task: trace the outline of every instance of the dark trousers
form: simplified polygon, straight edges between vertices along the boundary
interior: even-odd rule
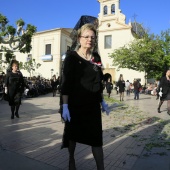
[[[134,90],[134,99],[139,99],[139,91],[138,90]]]
[[[130,90],[126,90],[127,97],[128,96],[130,95]]]

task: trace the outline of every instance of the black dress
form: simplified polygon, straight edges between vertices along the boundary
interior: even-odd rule
[[[170,100],[170,81],[168,80],[167,80],[166,76],[164,77],[162,77],[159,85],[159,92],[161,87],[162,89],[162,93],[163,93],[161,98],[159,99],[162,100]]]
[[[68,102],[68,106],[71,118],[71,121],[65,123],[65,128],[63,138],[63,144],[62,148],[64,147],[68,147],[68,140],[70,140],[92,146],[103,146],[102,134],[102,130],[101,109],[100,102],[102,101],[101,94],[103,89],[102,86],[102,79],[103,75],[100,67],[86,60],[81,57],[75,51],[71,51],[68,55],[65,60],[63,74],[63,82],[61,91],[62,95],[69,95]],[[93,56],[96,56],[95,59],[100,61],[100,56],[96,53],[94,53]]]
[[[10,106],[19,105],[21,104],[21,96],[23,92],[24,88],[24,80],[21,72],[19,71],[15,73],[14,73],[10,71],[8,71],[7,74],[5,82],[5,86],[7,87],[8,91],[9,101],[8,101]]]
[[[111,82],[107,82],[106,85],[106,87],[107,93],[111,93],[111,91],[113,88],[113,84]]]
[[[119,92],[121,93],[125,91],[125,81],[123,80],[119,80],[117,84],[119,88]]]

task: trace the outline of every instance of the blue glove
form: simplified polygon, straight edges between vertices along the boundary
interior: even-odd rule
[[[104,100],[101,102],[102,108],[102,112],[105,112],[106,110],[106,114],[109,115],[110,113],[110,111],[108,107],[108,105]]]
[[[70,118],[70,113],[68,109],[68,104],[63,104],[63,111],[62,116],[65,121],[69,121],[70,123],[71,116]]]

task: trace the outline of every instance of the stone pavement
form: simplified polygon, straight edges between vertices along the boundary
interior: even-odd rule
[[[125,96],[124,101],[125,106],[113,110],[109,116],[102,114],[103,121],[104,161],[106,170],[170,170],[170,123],[169,116],[166,112],[166,103],[164,103],[161,109],[163,113],[157,114],[157,101],[154,96],[140,94],[140,100],[133,100],[133,94],[130,96]],[[23,99],[20,111],[20,118],[12,120],[10,118],[10,109],[6,101],[0,101],[0,170],[68,170],[68,154],[67,149],[60,150],[64,125],[61,121],[60,114],[56,112],[59,108],[59,96],[52,97],[52,93],[35,98],[27,99]],[[91,153],[91,148],[85,145],[77,144],[75,155],[77,170],[95,170],[96,168],[95,162]],[[119,96],[113,91],[111,98],[119,99]]]

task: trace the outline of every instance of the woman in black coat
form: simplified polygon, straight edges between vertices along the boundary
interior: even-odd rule
[[[96,37],[96,30],[92,24],[84,24],[78,31],[78,41],[79,43],[77,51],[70,51],[67,55],[64,62],[63,74],[61,91],[63,102],[63,111],[62,115],[65,121],[65,128],[63,138],[63,144],[62,148],[68,147],[69,155],[69,169],[76,169],[75,164],[74,154],[76,145],[77,142],[91,146],[94,157],[97,165],[97,169],[104,170],[103,149],[102,128],[101,105],[102,107],[102,111],[106,111],[107,112],[108,106],[105,102],[102,95],[103,89],[102,81],[103,77],[101,60],[99,54],[96,52],[92,52],[93,47],[95,43]]]
[[[119,89],[120,97],[120,101],[123,101],[125,88],[125,82],[123,78],[123,76],[121,73],[118,81],[117,84],[117,85]]]
[[[113,83],[112,85],[111,80],[110,77],[106,83],[106,88],[108,95],[108,99],[110,96],[111,92],[113,88]]]
[[[159,86],[159,89],[160,99],[158,107],[158,113],[161,113],[160,108],[163,103],[163,102],[167,100],[167,113],[170,114],[170,70],[167,70],[166,74],[163,78],[162,76]]]
[[[8,100],[9,104],[11,107],[11,119],[14,119],[14,113],[16,117],[19,118],[19,113],[18,115],[19,108],[21,104],[21,98],[24,88],[24,81],[22,73],[18,70],[19,68],[19,64],[17,60],[12,60],[11,65],[11,70],[7,72],[5,83],[5,92],[8,96]]]

